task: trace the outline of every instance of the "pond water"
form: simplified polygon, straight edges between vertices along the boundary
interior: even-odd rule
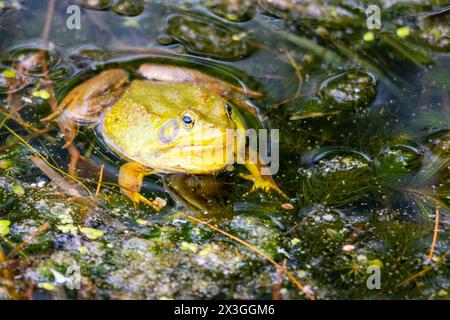
[[[0,298],[147,299],[215,298],[234,299],[382,299],[397,298],[446,299],[450,297],[449,241],[450,177],[449,26],[450,10],[443,1],[340,1],[336,2],[279,0],[197,0],[143,1],[135,0],[33,1],[1,0],[0,11]],[[121,192],[117,182],[120,167],[126,160],[105,143],[105,137],[92,125],[83,125],[73,144],[67,147],[68,122],[42,121],[71,90],[104,70],[119,68],[127,71],[133,80],[141,77],[136,70],[144,63],[187,67],[230,83],[246,92],[260,92],[258,97],[240,94],[241,101],[257,113],[242,111],[248,124],[279,130],[279,169],[274,178],[289,200],[265,190],[251,190],[251,182],[241,178],[246,168],[236,165],[210,175],[168,174],[146,176],[141,193],[149,199],[161,198],[167,203],[159,213],[142,203],[136,206]],[[368,4],[376,4],[380,10],[380,27],[369,31]],[[267,255],[280,265],[269,262]]]

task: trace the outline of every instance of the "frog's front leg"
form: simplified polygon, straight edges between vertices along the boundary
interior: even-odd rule
[[[248,160],[245,164],[245,166],[250,173],[249,175],[242,175],[242,177],[248,180],[253,181],[254,185],[253,184],[252,190],[259,189],[268,190],[272,190],[280,194],[283,198],[288,199],[288,196],[280,189],[275,181],[271,175],[261,175],[261,167],[260,163],[253,163]]]
[[[151,201],[144,197],[140,192],[142,185],[144,176],[150,175],[156,172],[156,171],[150,168],[144,166],[135,162],[129,162],[121,166],[119,173],[119,177],[118,181],[121,191],[128,197],[136,204],[142,202],[152,207],[157,211],[159,211],[166,205],[165,201],[159,198],[157,200]]]

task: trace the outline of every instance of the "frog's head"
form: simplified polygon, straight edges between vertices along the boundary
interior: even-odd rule
[[[233,140],[227,141],[227,129],[232,129],[234,125],[231,120],[226,111],[226,102],[218,100],[210,104],[213,110],[207,109],[208,104],[190,105],[183,108],[179,108],[175,114],[171,114],[169,118],[163,117],[158,117],[154,123],[154,129],[155,135],[146,149],[149,152],[143,152],[147,160],[159,162],[159,166],[169,171],[176,171],[196,173],[207,173],[219,170],[225,166],[226,160],[225,156],[233,156]],[[157,155],[156,159],[153,157]]]
[[[107,142],[126,157],[158,170],[165,172],[209,173],[222,169],[233,154],[233,140],[227,137],[227,129],[233,129],[235,125],[231,118],[229,103],[221,97],[204,88],[193,86],[189,84],[168,84],[144,81],[134,81],[123,97],[111,110],[105,117],[104,125]],[[118,117],[119,113],[121,125],[115,125],[111,120]]]

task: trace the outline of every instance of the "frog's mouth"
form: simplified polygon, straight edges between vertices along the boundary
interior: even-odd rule
[[[202,167],[203,169],[221,167],[234,162],[234,151],[231,145],[228,149],[227,145],[215,143],[215,144],[204,145],[184,146],[176,147],[171,151],[171,155],[175,158],[179,159],[183,159],[186,164],[191,163],[192,165]]]
[[[200,144],[190,144],[186,145],[182,144],[176,144],[166,149],[165,147],[167,153],[174,154],[179,154],[179,156],[187,155],[188,156],[191,152],[196,154],[200,153],[205,152],[205,154],[212,152],[227,152],[229,146],[232,152],[232,144],[227,145],[223,140],[219,142],[215,142]]]

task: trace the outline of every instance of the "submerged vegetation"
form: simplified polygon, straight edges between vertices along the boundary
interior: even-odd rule
[[[448,299],[450,295],[450,239],[449,235],[450,199],[449,8],[440,0],[408,1],[369,1],[381,8],[381,29],[368,30],[366,22],[367,1],[343,1],[243,0],[139,1],[81,0],[80,30],[66,26],[66,8],[74,2],[49,0],[44,7],[33,1],[0,0],[0,299],[70,298],[75,299],[189,299],[212,298],[235,299]],[[279,153],[280,167],[275,179],[290,200],[270,192],[250,189],[251,184],[239,178],[245,171],[237,165],[213,175],[172,174],[146,177],[142,193],[151,200],[158,197],[168,202],[160,213],[143,204],[136,206],[118,189],[117,174],[124,160],[108,148],[97,131],[85,126],[71,145],[69,127],[63,123],[42,121],[74,87],[106,69],[123,68],[136,78],[138,65],[151,62],[190,67],[264,95],[246,99],[259,110],[257,122],[280,132]],[[371,267],[377,267],[381,275],[380,288],[367,286]]]

